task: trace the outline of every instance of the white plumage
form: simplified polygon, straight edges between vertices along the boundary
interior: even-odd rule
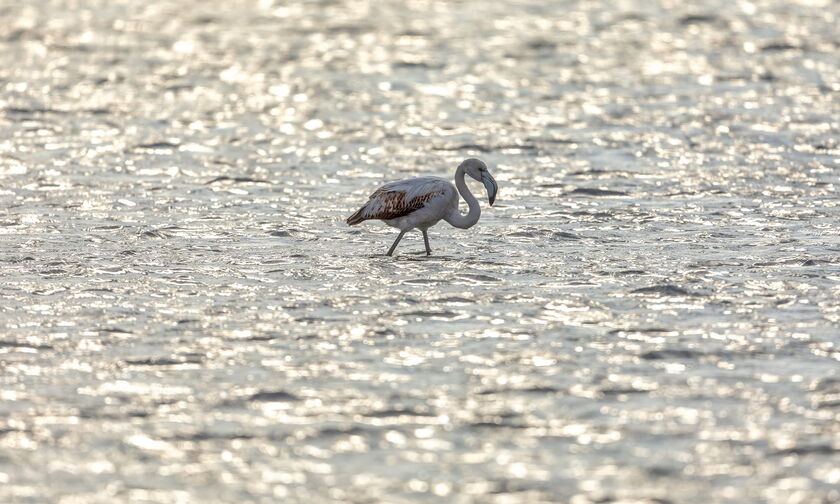
[[[465,173],[476,180],[482,181],[487,189],[490,206],[494,202],[498,188],[485,163],[475,158],[470,158],[459,164],[455,174],[455,185],[443,178],[429,176],[392,182],[384,185],[374,192],[367,203],[346,220],[350,226],[372,219],[381,220],[387,224],[402,230],[387,255],[392,255],[397,245],[407,231],[417,228],[423,233],[427,255],[431,254],[427,233],[427,229],[443,220],[458,228],[469,228],[477,222],[480,215],[480,208],[477,201],[467,187],[464,179]],[[459,192],[469,206],[468,215],[461,215],[458,210]]]
[[[384,220],[387,224],[406,231],[424,224],[433,225],[446,214],[445,209],[457,208],[458,199],[455,187],[448,180],[438,177],[420,177],[417,178],[392,182],[384,185],[373,194],[367,204],[359,210],[358,215],[362,220],[371,219]]]

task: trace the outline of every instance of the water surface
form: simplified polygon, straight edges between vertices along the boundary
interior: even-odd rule
[[[691,7],[672,2],[354,1],[285,2],[33,0],[0,7],[0,495],[2,502],[383,502],[526,503],[651,502],[826,503],[840,500],[840,337],[840,272],[838,3],[827,1],[709,2]],[[416,175],[449,175],[470,155],[486,160],[500,185],[497,203],[467,232],[439,224],[430,233],[435,256],[425,258],[420,232],[405,237],[393,259],[384,256],[396,232],[376,222],[349,229],[343,221],[383,182]]]

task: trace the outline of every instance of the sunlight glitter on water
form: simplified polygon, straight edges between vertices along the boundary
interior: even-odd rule
[[[6,212],[0,216],[0,365],[4,370],[0,399],[0,502],[276,502],[544,502],[647,501],[830,502],[840,499],[833,462],[838,450],[840,239],[836,182],[840,165],[835,2],[748,2],[685,6],[666,2],[570,3],[561,9],[538,2],[124,2],[79,2],[72,10],[51,0],[35,0],[0,11],[4,90],[0,105],[0,195]],[[432,227],[433,257],[425,258],[419,233],[407,235],[394,259],[382,256],[395,235],[378,222],[348,229],[342,221],[385,181],[420,175],[450,176],[466,156],[487,161],[501,187],[497,201],[471,230]]]

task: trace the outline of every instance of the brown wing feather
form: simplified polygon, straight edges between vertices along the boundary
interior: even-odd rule
[[[410,200],[406,198],[406,191],[396,190],[386,190],[381,188],[372,194],[369,202],[348,218],[346,222],[350,225],[354,225],[366,220],[374,219],[385,220],[394,219],[405,216],[421,208],[431,199],[443,193],[440,192],[433,192],[420,195],[415,197]]]

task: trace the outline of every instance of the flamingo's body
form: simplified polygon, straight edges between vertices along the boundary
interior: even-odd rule
[[[417,228],[423,233],[427,255],[431,254],[427,232],[428,228],[443,220],[458,228],[469,228],[477,222],[480,215],[480,208],[477,201],[467,187],[464,179],[465,173],[485,184],[491,207],[498,189],[484,162],[471,158],[460,164],[455,174],[455,185],[445,179],[438,177],[422,177],[385,184],[372,194],[368,202],[346,220],[349,225],[355,225],[370,219],[382,220],[390,226],[400,229],[400,233],[387,255],[392,255],[397,245],[407,231]],[[469,211],[467,215],[461,215],[458,210],[459,194],[468,202]]]

